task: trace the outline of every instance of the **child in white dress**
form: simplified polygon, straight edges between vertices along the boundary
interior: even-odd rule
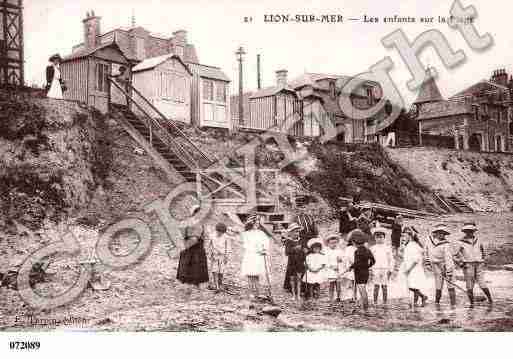
[[[243,246],[243,254],[241,266],[241,275],[246,277],[248,280],[248,287],[250,294],[250,298],[253,296],[258,296],[259,290],[259,283],[260,277],[264,278],[267,272],[265,256],[269,254],[270,241],[269,237],[261,230],[259,229],[259,224],[257,216],[253,215],[248,218],[246,224],[245,231],[240,234],[241,241]]]
[[[332,302],[334,298],[335,290],[337,295],[337,302],[341,301],[341,289],[340,285],[341,273],[343,269],[341,267],[344,258],[344,254],[343,250],[339,246],[340,237],[336,235],[331,235],[326,238],[326,242],[327,246],[324,251],[326,257],[327,265],[325,272],[325,274],[329,284],[329,294],[330,302]]]
[[[306,257],[306,272],[303,278],[303,282],[306,282],[307,288],[309,294],[309,298],[318,299],[320,294],[320,284],[325,281],[325,269],[327,264],[326,257],[322,252],[322,243],[319,238],[314,238],[309,241],[308,245],[311,251]]]

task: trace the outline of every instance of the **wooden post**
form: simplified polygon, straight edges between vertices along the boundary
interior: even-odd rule
[[[260,91],[261,87],[261,59],[260,54],[257,54],[257,87]]]
[[[246,53],[243,48],[244,47],[240,46],[236,53],[238,62],[239,62],[239,116],[239,126],[244,124],[243,123],[243,57]]]
[[[419,134],[419,146],[422,146],[422,122],[420,121],[418,121],[419,132],[418,136]]]

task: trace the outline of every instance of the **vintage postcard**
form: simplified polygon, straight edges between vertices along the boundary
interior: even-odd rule
[[[513,6],[506,2],[478,0],[391,1],[215,0],[170,1],[116,0],[0,0],[0,332],[5,335],[7,353],[36,352],[45,345],[32,334],[54,332],[132,333],[137,332],[294,332],[511,332],[513,328],[513,62],[510,16]]]

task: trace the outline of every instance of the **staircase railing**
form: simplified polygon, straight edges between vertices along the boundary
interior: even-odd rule
[[[146,124],[150,132],[150,136],[153,136],[154,132],[158,134],[159,139],[166,143],[171,151],[173,151],[178,158],[188,167],[194,171],[201,168],[198,163],[190,153],[177,141],[173,137],[161,122],[157,119],[153,117],[139,104],[113,79],[109,78],[110,82],[127,98],[127,100],[134,104],[138,109],[146,118]],[[191,141],[180,131],[186,139]],[[134,91],[133,86],[129,85]],[[139,96],[143,96],[139,94]],[[173,126],[177,126],[173,124]]]
[[[173,120],[169,119],[150,101],[136,88],[132,84],[126,83],[127,87],[140,97],[158,116],[154,119],[159,122],[163,121],[165,122],[160,124],[165,127],[169,127],[177,134],[191,146],[198,154],[202,158],[207,161],[207,166],[215,162],[206,154],[193,142],[190,139],[174,122]]]

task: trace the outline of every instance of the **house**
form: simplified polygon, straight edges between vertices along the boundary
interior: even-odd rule
[[[191,98],[191,107],[192,123],[200,127],[212,127],[232,129],[232,123],[230,115],[230,99],[229,88],[230,80],[220,68],[191,62],[186,63],[192,73]]]
[[[301,122],[302,118],[304,104],[298,93],[287,85],[287,70],[276,71],[276,82],[275,86],[267,87],[243,96],[248,100],[243,103],[248,106],[242,110],[248,115],[244,117],[242,122],[236,122],[236,126],[240,130],[263,132],[266,131],[274,131],[281,132],[298,136],[303,136],[305,132]],[[232,97],[232,109],[238,109],[238,96]],[[235,112],[232,110],[232,119]]]
[[[243,123],[238,125],[238,129],[258,131],[283,123],[279,116],[291,117],[293,113],[297,113],[297,121],[299,121],[291,131],[292,134],[300,136],[316,137],[321,135],[327,130],[327,126],[335,127],[338,141],[354,143],[371,141],[374,137],[368,133],[367,119],[363,120],[351,118],[351,114],[345,114],[339,106],[339,96],[350,96],[352,103],[361,107],[363,103],[369,105],[379,100],[378,84],[368,81],[350,94],[343,94],[341,87],[352,78],[346,76],[315,73],[305,73],[289,81],[286,70],[279,70],[277,74],[276,85],[253,92],[243,94]],[[238,96],[233,96],[231,101],[232,113],[232,120],[237,124],[239,120],[238,107]],[[283,110],[276,106],[284,101]]]
[[[64,93],[64,99],[82,102],[94,107],[103,113],[107,113],[112,100],[119,103],[127,103],[123,96],[117,96],[114,91],[108,80],[108,76],[117,73],[120,66],[129,67],[129,62],[116,43],[108,43],[106,44],[89,44],[93,47],[88,47],[83,49],[63,58],[61,65],[62,78],[66,83],[67,89]]]
[[[199,62],[195,47],[187,41],[187,32],[184,30],[179,30],[174,32],[172,37],[152,33],[148,30],[142,27],[133,25],[132,27],[121,27],[102,33],[101,24],[101,17],[95,15],[93,11],[86,16],[83,21],[84,27],[84,41],[77,45],[73,46],[73,53],[84,50],[94,44],[102,44],[116,42],[121,50],[130,61],[135,64],[145,59],[156,57],[172,53],[182,57],[183,62]]]
[[[508,152],[512,151],[513,128],[510,114],[512,94],[512,80],[508,81],[509,76],[504,69],[494,71],[490,80],[483,80],[458,93],[447,100],[443,98],[432,75],[431,69],[426,69],[426,79],[420,89],[418,97],[414,104],[418,112],[418,118],[421,144],[469,150],[492,152]]]
[[[134,26],[127,28],[120,27],[105,33],[101,32],[101,17],[97,16],[91,11],[83,21],[84,27],[84,41],[80,44],[74,46],[72,55],[82,53],[87,49],[115,42],[130,64],[134,66],[132,85],[140,92],[148,96],[159,111],[170,118],[202,127],[217,127],[230,129],[232,125],[230,114],[229,93],[229,86],[230,80],[220,68],[199,63],[198,57],[195,46],[188,42],[186,30],[175,31],[172,37],[154,34],[142,27]],[[144,102],[135,98],[142,107],[146,106]],[[183,100],[183,91],[186,91],[186,98]],[[123,99],[123,96],[112,96],[116,98]],[[178,67],[172,69],[173,63]],[[115,88],[112,92],[117,95]],[[138,107],[132,106],[134,110]]]
[[[132,68],[132,81],[134,88],[167,118],[173,120],[185,123],[190,123],[191,119],[191,91],[192,73],[187,65],[183,62],[179,56],[172,54],[168,54],[152,58],[145,59]],[[151,116],[156,116],[154,111],[145,101],[138,101],[138,104]],[[137,115],[141,111],[135,106],[131,108]],[[133,97],[137,100],[137,95]]]
[[[24,70],[23,66],[24,62],[23,9],[23,0],[5,0],[0,3],[0,86],[9,85],[24,86]]]

